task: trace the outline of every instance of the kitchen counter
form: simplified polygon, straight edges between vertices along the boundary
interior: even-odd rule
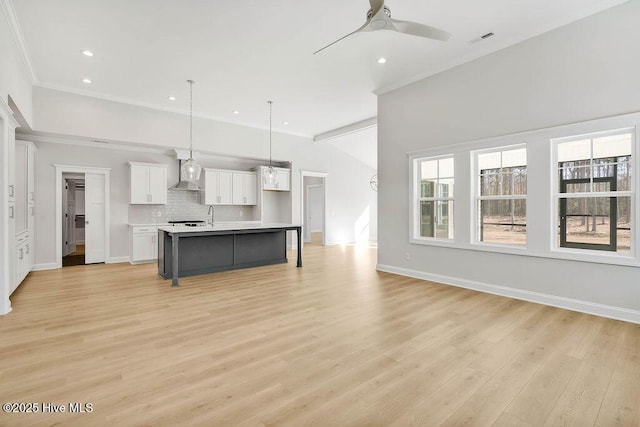
[[[179,285],[178,278],[187,276],[288,262],[286,252],[286,231],[297,231],[297,267],[302,267],[302,226],[294,224],[272,223],[254,223],[222,223],[213,225],[192,227],[186,226],[164,226],[158,228],[158,274],[165,279],[171,278],[173,288]]]

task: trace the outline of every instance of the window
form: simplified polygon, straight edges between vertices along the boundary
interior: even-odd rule
[[[476,234],[478,242],[513,245],[526,245],[527,238],[526,229],[527,162],[526,147],[518,147],[502,148],[490,151],[475,152],[476,170],[476,199],[477,227]]]
[[[588,135],[556,141],[558,185],[557,190],[558,222],[558,234],[557,243],[559,247],[566,248],[609,251],[624,254],[631,254],[633,205],[634,201],[632,167],[632,150],[634,138],[634,129]]]
[[[415,216],[414,225],[414,238],[453,239],[454,227],[453,215],[454,199],[454,161],[453,156],[447,157],[415,159],[414,166],[416,203],[414,207]]]

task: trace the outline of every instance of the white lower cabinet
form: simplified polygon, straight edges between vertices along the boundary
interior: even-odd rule
[[[131,226],[131,248],[130,261],[133,265],[134,263],[151,262],[158,259],[158,246],[157,242],[158,228],[157,226]]]
[[[10,291],[11,294],[25,278],[31,270],[33,266],[33,246],[30,234],[27,230],[16,235],[15,260],[15,276],[13,279]]]

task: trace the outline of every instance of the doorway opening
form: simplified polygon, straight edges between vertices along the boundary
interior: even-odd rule
[[[63,240],[62,267],[65,267],[85,264],[85,183],[84,174],[76,174],[64,173],[63,176],[64,183],[62,196],[63,200],[63,216],[62,228]]]
[[[69,266],[99,263],[104,263],[109,260],[110,246],[109,227],[110,229],[109,185],[110,169],[60,165],[56,165],[56,260],[58,268]]]
[[[302,208],[301,217],[303,226],[304,244],[324,246],[326,243],[326,189],[325,182],[327,173],[311,172],[306,172],[302,171],[301,174],[302,183],[301,188],[301,204]]]

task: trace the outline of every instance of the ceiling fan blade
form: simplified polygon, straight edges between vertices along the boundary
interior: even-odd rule
[[[384,6],[384,0],[369,0],[370,2],[372,12],[371,16],[373,16],[377,14]]]
[[[329,44],[313,53],[314,55],[332,46],[337,43],[354,34],[363,31],[369,31],[367,27],[369,26],[370,20],[367,20],[361,27],[354,31],[348,34]]]
[[[391,19],[391,21],[399,32],[411,35],[442,41],[448,41],[452,35],[445,31],[429,26],[413,22]]]

